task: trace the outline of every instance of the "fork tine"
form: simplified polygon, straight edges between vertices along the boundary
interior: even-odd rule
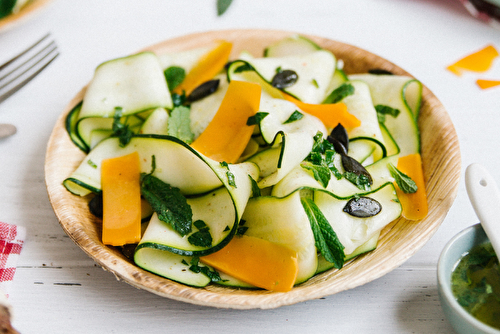
[[[53,61],[59,54],[60,53],[57,53],[41,67],[32,74],[5,93],[3,93],[0,97],[0,103],[2,102],[15,93],[35,77]],[[43,60],[42,58],[39,62]]]
[[[44,40],[51,34],[49,33],[47,33],[47,34],[23,51],[6,62],[4,64],[0,65],[0,71],[15,61],[34,48]]]
[[[20,64],[9,72],[4,75],[0,77],[0,82],[6,78],[14,74],[14,73],[33,60],[48,49],[50,47],[52,47],[47,53],[43,55],[44,56],[31,66],[27,67],[24,71],[15,74],[17,75],[9,81],[8,81],[4,84],[0,86],[0,90],[1,89],[5,87],[14,81],[22,75],[24,74],[46,57],[49,54],[57,48],[57,47],[53,41],[52,42],[39,51],[24,62]]]
[[[25,50],[20,53],[0,66],[0,103],[2,102],[19,90],[35,77],[53,61],[59,54],[57,47],[54,41],[47,41],[48,45],[39,45],[43,42],[51,35],[48,33],[39,40]],[[8,72],[4,74],[1,72]]]

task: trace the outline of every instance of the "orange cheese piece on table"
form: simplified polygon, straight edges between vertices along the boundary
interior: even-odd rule
[[[492,88],[493,87],[500,86],[500,80],[491,80],[483,79],[480,79],[476,80],[477,85],[482,89]]]
[[[232,47],[232,43],[225,41],[221,41],[216,47],[203,56],[197,64],[189,71],[184,79],[173,91],[175,93],[182,94],[184,91],[187,96],[197,87],[206,81],[210,80],[222,70],[226,64],[228,62]]]
[[[228,89],[215,116],[204,131],[200,135],[191,145],[195,150],[212,159],[221,162],[233,163],[237,161],[246,147],[253,133],[254,125],[247,125],[247,121],[249,117],[254,116],[259,109],[261,93],[261,86],[254,83],[233,80],[229,84]]]
[[[141,204],[140,181],[140,169],[139,154],[135,152],[124,156],[103,160],[101,168],[101,181],[103,200],[103,223],[102,240],[104,244],[115,246],[121,246],[127,244],[139,242],[141,237]]]
[[[299,108],[303,111],[320,119],[326,127],[332,128],[336,127],[339,123],[346,128],[354,128],[361,125],[361,121],[356,117],[348,112],[346,105],[342,102],[330,104],[311,104],[302,102],[287,94],[283,94],[283,97],[287,100],[294,103]]]
[[[425,218],[428,212],[428,206],[426,194],[425,183],[423,173],[421,158],[420,154],[416,153],[401,157],[398,160],[397,168],[403,173],[409,176],[416,184],[418,189],[415,193],[406,193],[399,189],[397,185],[395,186],[397,195],[401,205],[402,205],[402,216],[409,220],[419,220]]]
[[[286,292],[292,289],[297,277],[298,271],[297,253],[289,248],[266,240],[250,236],[241,235],[243,236],[236,236],[222,249],[216,252],[200,258],[202,262],[216,269],[240,280],[253,285],[267,290],[281,292]]]
[[[488,45],[482,49],[467,56],[459,60],[453,64],[448,66],[447,69],[456,75],[461,76],[463,70],[475,72],[484,72],[491,68],[493,62],[499,55],[499,53],[493,45]]]

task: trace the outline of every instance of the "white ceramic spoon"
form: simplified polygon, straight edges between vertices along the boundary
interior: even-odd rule
[[[484,167],[478,164],[472,164],[467,167],[465,174],[465,182],[468,195],[476,214],[498,257],[500,257],[500,192],[494,179]]]

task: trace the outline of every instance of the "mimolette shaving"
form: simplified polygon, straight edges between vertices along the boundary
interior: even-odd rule
[[[477,81],[476,79],[476,84],[482,89],[492,88],[493,87],[500,86],[500,80],[492,80],[482,79],[478,79]]]
[[[482,49],[467,56],[459,60],[453,64],[448,66],[447,69],[453,73],[458,76],[462,75],[463,71],[468,71],[480,73],[483,73],[489,70],[492,66],[494,61],[499,55],[498,50],[492,45],[488,45]],[[500,85],[500,80],[495,80],[479,79],[475,82],[481,89],[485,89],[493,87]]]

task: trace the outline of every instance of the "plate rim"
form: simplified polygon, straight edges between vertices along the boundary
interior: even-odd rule
[[[23,23],[37,14],[55,0],[31,0],[16,13],[8,15],[0,20],[0,33],[4,32],[13,28]]]
[[[50,202],[62,228],[77,245],[104,269],[113,273],[118,280],[122,280],[135,287],[172,299],[194,304],[219,308],[250,309],[256,308],[269,309],[324,297],[362,285],[381,277],[399,266],[418,251],[434,234],[443,221],[457,194],[461,167],[460,149],[456,132],[448,114],[434,94],[423,84],[422,108],[426,108],[419,118],[419,125],[432,115],[431,110],[439,110],[439,124],[447,124],[445,136],[449,139],[447,146],[453,153],[441,168],[436,163],[436,170],[426,171],[427,190],[429,200],[436,199],[436,204],[429,207],[429,217],[439,214],[435,221],[412,241],[413,248],[405,247],[404,254],[395,261],[381,261],[375,269],[370,262],[377,254],[378,247],[375,251],[362,255],[347,263],[341,271],[331,270],[315,276],[308,281],[293,288],[290,292],[284,293],[256,290],[241,290],[223,287],[194,288],[150,273],[129,262],[116,251],[90,239],[81,223],[74,220],[66,210],[58,206],[61,202],[61,195],[66,196],[70,193],[60,184],[67,174],[62,179],[59,170],[53,166],[61,165],[53,154],[65,149],[70,140],[65,129],[65,120],[67,113],[82,99],[85,87],[75,95],[60,115],[52,131],[47,146],[45,162],[45,179]],[[137,51],[172,49],[172,45],[186,47],[200,40],[208,42],[218,39],[232,39],[237,37],[256,38],[263,35],[273,35],[276,39],[290,35],[299,34],[310,38],[321,46],[345,48],[344,53],[356,53],[360,57],[369,58],[394,73],[412,76],[408,72],[389,61],[373,53],[355,46],[323,37],[282,30],[254,29],[232,29],[199,32],[172,38],[152,45]],[[384,229],[381,236],[381,241],[384,245],[391,240],[384,240],[385,236],[392,236],[392,230],[404,227],[419,231],[418,224],[427,221],[412,222],[399,218]],[[373,270],[371,277],[353,280],[342,274],[352,267],[358,267],[362,265]],[[447,179],[448,186],[445,195],[437,188],[436,173],[442,170],[452,172]],[[434,161],[430,152],[421,151],[425,167],[427,161]],[[75,202],[80,209],[84,207],[83,199],[79,198]],[[428,138],[430,129],[422,131]],[[82,159],[85,155],[80,150]],[[61,194],[61,189],[67,194]]]

